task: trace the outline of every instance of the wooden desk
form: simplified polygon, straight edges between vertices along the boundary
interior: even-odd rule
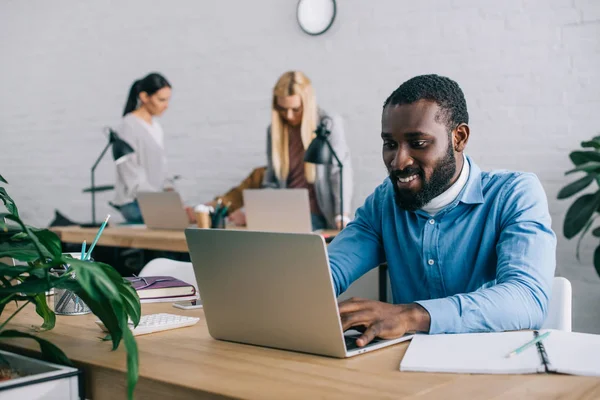
[[[136,227],[118,226],[116,227],[107,227],[103,232],[97,244],[103,246],[119,247],[182,252],[188,252],[184,231],[160,230],[153,230],[142,227]],[[98,231],[98,228],[84,228],[77,226],[69,226],[65,227],[54,227],[50,229],[58,235],[63,243],[72,243],[79,244],[86,240],[88,244],[92,243]]]
[[[512,399],[532,398],[539,399],[600,399],[600,379],[559,375],[478,375],[402,373],[397,370],[408,344],[404,343],[343,360],[213,340],[208,334],[202,310],[185,311],[172,308],[170,304],[143,304],[143,313],[168,312],[201,317],[201,321],[192,327],[146,335],[137,337],[140,360],[140,379],[136,392],[136,399],[215,399],[230,398],[255,399],[310,399],[321,398],[344,399]],[[97,400],[106,399],[115,400],[125,398],[125,352],[122,346],[115,352],[110,352],[110,342],[100,342],[101,332],[94,323],[95,316],[90,314],[83,316],[57,316],[56,329],[39,334],[57,345],[79,366],[85,369],[87,397]],[[31,304],[9,323],[8,327],[28,331],[31,325],[38,325],[41,321]],[[1,346],[17,352],[31,354],[36,347],[31,340],[15,339],[0,342]],[[11,303],[4,315],[15,308]]]
[[[160,230],[154,230],[143,227],[119,226],[106,228],[98,241],[98,245],[107,246],[169,251],[182,252],[188,252],[184,231]],[[54,227],[50,229],[58,235],[63,243],[70,243],[81,244],[85,239],[89,245],[94,239],[97,232],[97,228],[84,228],[77,226],[70,226],[66,227]],[[334,236],[339,232],[334,230],[324,230],[323,234],[329,236]]]

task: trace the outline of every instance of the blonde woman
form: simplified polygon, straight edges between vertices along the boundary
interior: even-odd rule
[[[287,188],[308,188],[313,229],[338,229],[349,221],[348,216],[352,194],[352,170],[349,150],[345,139],[341,117],[327,114],[317,106],[314,90],[309,79],[301,71],[288,71],[280,77],[273,90],[271,122],[267,132],[267,167],[263,183],[264,187]],[[339,188],[339,167],[335,165],[317,165],[303,162],[305,151],[315,136],[315,128],[326,118],[331,119],[329,125],[331,132],[328,139],[343,165],[343,195],[344,215],[338,215],[340,207]]]

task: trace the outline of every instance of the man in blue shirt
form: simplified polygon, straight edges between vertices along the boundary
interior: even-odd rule
[[[513,330],[539,328],[545,319],[555,267],[556,238],[552,230],[545,193],[535,174],[504,171],[483,172],[464,152],[470,135],[466,102],[462,91],[455,81],[436,75],[425,75],[410,79],[393,92],[385,102],[382,117],[383,160],[390,174],[357,211],[355,218],[330,245],[328,251],[335,288],[338,295],[363,274],[387,261],[394,304],[355,298],[339,303],[342,328],[358,327],[366,330],[356,343],[363,347],[375,337],[396,338],[408,331],[421,331],[433,334]]]

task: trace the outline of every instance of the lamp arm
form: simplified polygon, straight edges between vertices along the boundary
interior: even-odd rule
[[[95,215],[95,170],[97,166],[101,160],[112,143],[113,142],[109,141],[103,150],[98,158],[93,165],[91,169],[91,191],[92,213],[92,224],[94,225],[96,224]]]
[[[112,142],[109,141],[103,150],[98,158],[93,165],[91,169],[93,171],[94,171],[101,160],[110,146],[111,146]]]
[[[329,139],[326,138],[325,142],[327,145],[331,153],[335,159],[339,167],[342,168],[343,166],[343,164],[338,157],[336,152],[334,150],[330,143]]]

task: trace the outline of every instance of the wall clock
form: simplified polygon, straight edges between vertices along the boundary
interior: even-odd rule
[[[336,0],[299,0],[297,6],[297,18],[300,28],[306,33],[314,36],[323,34],[330,28],[334,21],[336,14]]]

